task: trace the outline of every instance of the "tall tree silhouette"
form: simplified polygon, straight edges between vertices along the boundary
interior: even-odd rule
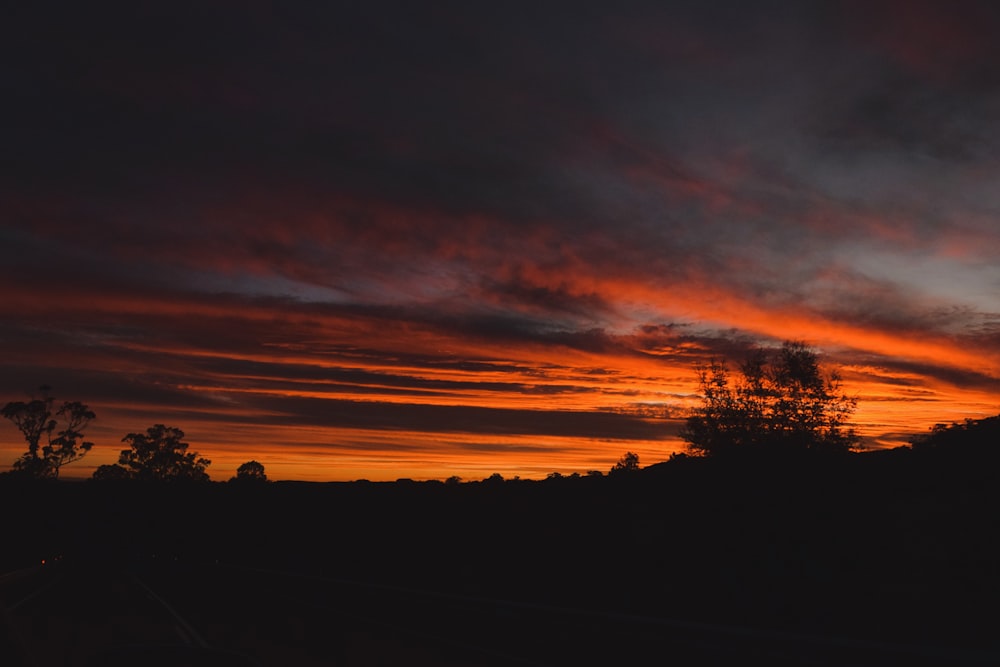
[[[856,407],[856,399],[843,393],[841,379],[836,373],[823,373],[817,355],[802,342],[786,341],[780,349],[770,351],[762,349],[754,350],[740,367],[740,377],[733,382],[724,361],[714,360],[698,371],[703,402],[688,419],[681,435],[695,452],[711,455],[726,455],[742,452],[784,452],[808,450],[847,451],[856,446],[859,440],[848,422]]]
[[[122,440],[130,445],[129,449],[121,450],[117,466],[102,466],[95,471],[94,478],[100,480],[127,478],[142,481],[206,481],[210,478],[205,470],[210,463],[208,459],[200,457],[197,452],[188,452],[188,444],[183,442],[184,432],[177,428],[156,424],[143,433],[129,433]]]
[[[67,401],[56,407],[55,400],[50,394],[50,386],[41,386],[40,397],[27,401],[8,402],[0,411],[3,417],[13,422],[23,436],[28,446],[28,451],[15,461],[13,470],[37,478],[57,478],[61,467],[66,464],[82,458],[93,446],[92,442],[83,441],[83,432],[96,415],[87,405],[77,401]]]

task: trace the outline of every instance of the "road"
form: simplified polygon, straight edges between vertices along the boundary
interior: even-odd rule
[[[3,653],[8,659],[4,664],[38,667],[56,666],[109,667],[122,664],[171,665],[175,664],[244,666],[258,663],[211,645],[133,570],[98,567],[91,563],[85,568],[58,560],[6,574],[0,578],[0,600],[3,604]]]
[[[1,650],[14,658],[3,664],[39,667],[109,667],[113,665],[210,665],[214,666],[281,665],[459,665],[471,667],[548,666],[598,664],[659,665],[668,662],[687,665],[751,664],[790,665],[997,665],[997,656],[953,648],[887,644],[695,623],[440,592],[315,575],[298,574],[213,562],[187,562],[152,554],[124,566],[56,561],[13,572],[0,578],[0,597],[5,611]]]

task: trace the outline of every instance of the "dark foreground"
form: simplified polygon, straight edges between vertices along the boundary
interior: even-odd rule
[[[982,665],[999,663],[1000,493],[997,468],[989,457],[945,456],[902,451],[776,464],[682,460],[615,477],[446,485],[441,483],[208,485],[176,488],[87,483],[0,486],[5,509],[0,597],[5,610],[2,643],[6,665],[382,665],[770,664],[775,665]]]

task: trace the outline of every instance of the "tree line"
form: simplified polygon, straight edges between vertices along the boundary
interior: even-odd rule
[[[690,455],[724,458],[738,456],[786,456],[804,453],[841,454],[859,450],[861,441],[850,421],[858,400],[844,392],[840,375],[824,370],[817,353],[802,342],[786,341],[778,348],[757,348],[749,352],[734,374],[724,359],[715,359],[696,369],[701,403],[690,412],[681,431]],[[96,415],[87,405],[72,400],[57,405],[47,386],[41,388],[41,395],[28,401],[9,402],[2,408],[2,416],[13,422],[25,439],[29,449],[15,461],[11,472],[35,478],[56,479],[62,466],[82,458],[94,445],[84,439],[84,431]],[[129,447],[121,451],[117,464],[99,466],[92,477],[98,480],[168,480],[207,481],[209,460],[189,450],[182,430],[156,423],[143,433],[129,433],[122,439]],[[258,461],[248,461],[240,466],[234,480],[267,480],[264,468]],[[639,470],[638,455],[628,451],[609,472],[615,474]]]
[[[57,404],[49,386],[41,386],[38,396],[26,401],[9,401],[0,411],[3,417],[11,421],[24,437],[29,450],[15,461],[9,474],[34,479],[57,479],[62,466],[83,458],[93,447],[93,443],[84,440],[84,431],[97,415],[86,405],[75,400]],[[188,449],[184,432],[178,428],[155,424],[142,433],[129,433],[121,440],[129,446],[121,451],[117,463],[99,466],[93,474],[93,480],[180,481],[209,481],[207,469],[211,461]],[[264,466],[254,459],[240,465],[231,481],[267,481]]]

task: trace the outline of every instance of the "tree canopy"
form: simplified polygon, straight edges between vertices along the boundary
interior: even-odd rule
[[[724,361],[714,360],[697,370],[701,392],[701,404],[687,420],[681,435],[695,453],[717,456],[738,453],[784,453],[796,451],[849,451],[857,445],[858,438],[848,422],[856,407],[856,399],[843,393],[841,379],[836,373],[825,373],[819,363],[818,355],[801,342],[787,341],[778,349],[755,349],[739,367],[739,377],[733,380]]]
[[[22,434],[28,446],[28,451],[15,461],[12,470],[38,478],[57,479],[61,466],[82,458],[93,446],[92,442],[83,441],[84,430],[97,415],[86,405],[77,401],[67,401],[56,407],[55,398],[49,394],[50,388],[44,385],[40,389],[40,396],[29,401],[9,401],[0,411],[3,417],[11,421]]]
[[[250,460],[240,465],[237,469],[236,474],[230,481],[235,482],[266,482],[267,478],[263,464],[255,460]]]
[[[183,442],[184,432],[177,428],[157,424],[148,428],[145,433],[129,433],[121,440],[130,445],[129,449],[122,450],[117,464],[100,466],[94,473],[94,480],[131,479],[142,481],[207,481],[209,477],[206,470],[211,461],[199,456],[198,452],[188,452],[188,444]]]

